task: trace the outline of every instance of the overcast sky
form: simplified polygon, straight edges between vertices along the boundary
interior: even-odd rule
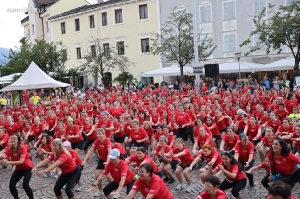
[[[21,25],[20,21],[28,15],[24,14],[28,6],[28,0],[5,0],[0,2],[0,31],[1,29],[0,38],[0,47],[9,48],[15,48],[15,46],[19,47],[20,45],[19,41],[24,35],[24,30],[22,26]],[[98,1],[96,0],[86,0],[91,3],[95,3]]]

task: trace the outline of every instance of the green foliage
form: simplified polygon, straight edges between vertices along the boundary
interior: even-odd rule
[[[34,45],[27,42],[26,38],[22,38],[20,41],[22,46],[19,48],[19,52],[15,52],[11,50],[7,57],[11,60],[5,65],[6,69],[0,68],[1,72],[7,73],[9,70],[12,74],[18,72],[23,73],[28,67],[33,60],[45,73],[49,74],[49,72],[53,72],[61,70],[65,68],[65,63],[68,59],[66,50],[61,49],[60,51],[57,47],[62,45],[62,42],[53,43],[55,42],[48,43],[44,40],[40,40],[36,39]]]
[[[181,72],[181,79],[183,82],[183,67],[194,59],[194,42],[192,14],[184,12],[176,12],[176,9],[174,8],[168,17],[169,21],[165,22],[161,30],[161,34],[156,33],[152,33],[151,42],[152,40],[151,53],[154,55],[161,55],[162,59],[166,61],[175,62],[179,65]],[[213,43],[211,38],[210,40],[206,35],[203,39],[200,39],[201,32],[197,35],[199,46],[198,45],[199,52],[199,60],[205,60],[212,54],[216,47]]]
[[[100,38],[92,37],[92,40],[95,46],[95,53],[91,52],[91,50],[87,51],[83,57],[83,58],[86,62],[79,67],[79,71],[84,71],[93,76],[93,77],[97,77],[100,75],[103,80],[105,77],[105,73],[110,72],[116,70],[116,71],[120,71],[122,72],[127,71],[130,66],[134,66],[134,63],[129,60],[126,55],[119,55],[113,46],[108,49],[104,49]]]
[[[264,49],[268,55],[272,51],[276,51],[279,55],[282,51],[283,47],[287,47],[291,50],[292,54],[295,59],[294,71],[294,75],[299,74],[300,48],[300,6],[299,8],[300,2],[299,0],[294,0],[290,5],[286,6],[280,6],[279,11],[275,11],[274,5],[269,4],[268,9],[268,13],[266,13],[266,9],[262,10],[262,11],[259,15],[254,17],[253,22],[256,28],[251,32],[248,39],[243,42],[240,46],[244,46],[250,44],[251,37],[258,34],[259,36],[259,40],[255,46],[249,46],[250,49],[251,50],[244,55],[247,55],[258,50]]]
[[[114,78],[113,82],[118,82],[121,86],[122,84],[124,88],[125,85],[131,84],[134,84],[137,80],[131,73],[127,72],[123,72],[121,73],[116,77]]]

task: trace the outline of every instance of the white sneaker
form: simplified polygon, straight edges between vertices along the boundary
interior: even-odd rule
[[[190,184],[189,186],[187,186],[185,191],[189,193],[192,191],[192,188]]]
[[[20,187],[21,186],[20,182],[17,182],[16,187]]]
[[[74,188],[75,191],[80,192],[83,190],[83,186],[82,185],[78,185],[78,186]]]
[[[113,195],[113,197],[114,199],[118,199],[120,196],[119,192],[118,194]]]
[[[177,190],[181,190],[183,188],[183,184],[180,183],[180,185],[179,183],[175,189]]]
[[[96,193],[95,191],[94,197],[99,197],[104,194],[103,191],[97,191]]]
[[[47,174],[46,172],[43,176],[43,178],[47,178],[51,176],[51,174],[47,172]]]

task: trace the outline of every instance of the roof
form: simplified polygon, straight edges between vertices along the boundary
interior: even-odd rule
[[[25,17],[25,18],[21,20],[21,24],[26,23],[24,22],[29,21],[29,16]]]
[[[103,7],[108,5],[112,5],[121,2],[125,2],[130,1],[132,0],[111,0],[104,2],[90,5],[86,5],[70,10],[59,14],[51,17],[48,20],[54,19],[70,15],[83,12],[97,8]]]
[[[33,2],[36,8],[38,8],[42,5],[46,5],[48,7],[59,1],[60,0],[33,0]]]

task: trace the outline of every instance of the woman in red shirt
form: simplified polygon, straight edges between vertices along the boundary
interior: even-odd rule
[[[123,187],[126,185],[127,189],[126,193],[129,194],[134,184],[134,174],[130,169],[126,162],[125,161],[120,159],[121,155],[119,150],[117,149],[112,149],[109,156],[110,160],[106,166],[103,172],[96,180],[91,186],[95,187],[104,179],[105,179],[108,174],[110,174],[113,180],[108,184],[104,187],[103,191],[106,198],[112,198],[113,195],[115,199],[120,197],[120,193]],[[94,189],[92,188],[87,191]]]
[[[212,169],[212,165],[208,165],[209,171],[213,174],[215,174],[221,170],[224,174],[226,178],[224,180],[220,185],[219,188],[220,190],[224,191],[231,188],[231,192],[234,197],[238,199],[242,199],[242,198],[239,193],[242,190],[246,187],[247,182],[245,173],[243,171],[242,167],[239,163],[233,156],[231,153],[227,151],[223,153],[222,158],[222,164],[218,165],[215,169]]]
[[[273,128],[275,134],[277,132],[280,125],[281,125],[281,121],[278,119],[277,118],[275,113],[273,112],[272,112],[268,115],[270,115],[270,118],[266,123],[267,128],[269,126]]]
[[[124,121],[123,123],[120,121],[123,121],[123,119],[121,116],[120,118],[116,116],[117,117],[113,117],[113,127],[114,127],[113,131],[113,135],[115,142],[123,144],[125,140],[126,134],[125,135]]]
[[[211,175],[212,176],[208,176],[205,181],[205,191],[204,191],[195,199],[228,199],[227,195],[221,190],[218,187],[220,183],[220,181],[218,177]]]
[[[65,189],[66,195],[67,195],[69,199],[75,199],[75,197],[72,191],[73,187],[77,184],[81,176],[81,169],[78,165],[77,167],[75,162],[74,162],[70,153],[63,144],[62,140],[58,138],[57,138],[52,141],[53,153],[49,157],[41,162],[35,167],[31,171],[34,172],[39,168],[43,167],[53,161],[55,162],[45,170],[38,171],[38,174],[40,177],[58,167],[60,168],[62,173],[61,174],[56,182],[54,187],[54,191],[56,196],[56,198],[60,199],[63,198],[62,192],[61,191],[64,185],[66,185]]]
[[[167,145],[168,139],[166,136],[162,136],[159,138],[159,142],[155,150],[154,162],[155,161],[158,159],[159,159],[160,164],[159,166],[162,171],[164,176],[165,176],[164,181],[165,183],[168,182],[171,184],[175,182],[175,180],[173,177],[171,170],[175,171],[178,164],[179,163],[178,158],[174,157],[168,157],[164,156],[164,154],[169,152],[173,149],[171,147]]]
[[[84,142],[83,139],[81,132],[78,126],[76,125],[74,125],[74,119],[70,117],[67,120],[67,126],[66,131],[64,137],[70,141],[73,149],[77,151],[78,154],[79,152],[79,151],[83,149]]]
[[[15,170],[14,170],[9,183],[9,188],[11,193],[14,198],[14,199],[18,199],[19,198],[17,188],[16,190],[16,185],[19,180],[23,177],[23,188],[29,198],[30,199],[34,199],[34,198],[32,190],[29,185],[32,176],[31,169],[34,168],[34,165],[30,159],[30,155],[27,151],[27,150],[26,146],[21,144],[21,137],[18,135],[13,134],[10,138],[11,146],[7,148],[5,152],[4,159],[0,160],[0,164],[3,166],[7,166],[8,164],[15,165]]]
[[[84,143],[83,149],[85,153],[86,155],[87,153],[88,148],[92,145],[97,138],[96,130],[95,129],[95,125],[94,127],[92,118],[88,117],[86,117],[85,121],[85,125],[84,125],[82,130],[86,137],[86,141]]]
[[[46,154],[50,155],[52,153],[51,142],[50,137],[47,135],[42,135],[41,140],[41,142],[39,146],[36,150],[36,153],[39,158],[43,161],[44,159],[44,154]],[[46,166],[45,168],[47,168]],[[48,177],[47,175],[46,177]]]
[[[250,123],[249,123],[245,126],[244,133],[244,134],[248,136],[249,140],[255,145],[259,142],[262,136],[261,129],[261,127],[258,123],[257,125],[257,120],[255,116],[251,116],[250,119]]]
[[[149,144],[149,137],[146,131],[141,127],[139,127],[139,122],[137,119],[133,119],[135,120],[132,120],[132,129],[130,129],[129,134],[129,138],[126,147],[127,154],[129,154],[129,150],[133,145],[136,146],[143,146],[148,152]]]
[[[203,145],[206,144],[210,144],[212,146],[214,145],[210,135],[207,133],[204,127],[204,126],[199,128],[200,133],[198,137],[195,139],[195,143],[193,147],[193,153],[195,157],[198,156],[199,152],[200,152]]]
[[[108,154],[109,155],[112,148],[110,140],[106,137],[105,131],[103,128],[99,128],[96,133],[97,133],[97,138],[90,149],[89,150],[87,154],[85,155],[84,160],[82,163],[83,166],[85,166],[87,161],[93,152],[97,149],[97,150],[99,157],[98,163],[96,169],[95,176],[96,180],[102,173],[104,169],[106,164],[108,164],[109,160]],[[98,185],[99,191],[95,193],[94,197],[99,197],[102,193],[102,185],[101,181]]]
[[[183,105],[179,105],[178,108],[178,112],[175,116],[176,124],[178,125],[176,125],[178,129],[177,128],[176,137],[178,138],[182,138],[186,146],[187,146],[187,141],[189,137],[189,125],[191,124],[191,120],[189,114],[184,112],[184,107]]]
[[[234,129],[234,128],[230,126],[228,127],[227,128],[227,134],[224,135],[220,146],[220,152],[227,151],[234,151],[234,148],[236,144],[239,140],[239,136],[235,134]]]
[[[265,158],[264,155],[264,147],[265,145],[265,149],[267,152],[271,149],[272,143],[274,139],[274,135],[273,128],[271,127],[267,127],[265,132],[265,136],[261,139],[261,142],[257,144],[256,149],[258,150],[261,161],[263,162]]]
[[[170,192],[165,184],[161,178],[154,174],[154,169],[152,165],[148,163],[143,163],[139,168],[139,178],[136,180],[132,189],[127,196],[126,199],[133,199],[138,191],[140,191],[143,197],[147,198],[158,199],[162,199],[160,198],[167,199],[172,199],[174,198],[171,192]]]
[[[189,168],[194,159],[193,155],[191,153],[187,147],[185,147],[184,142],[182,138],[177,138],[175,141],[175,148],[168,153],[163,154],[167,157],[179,158],[180,159],[180,163],[177,167],[175,173],[176,176],[179,182],[179,183],[175,189],[177,190],[181,190],[184,187],[182,178],[181,173],[183,173],[183,175],[188,185],[186,188],[186,192],[191,192],[191,180],[189,174]]]
[[[19,128],[17,124],[13,122],[13,120],[11,116],[10,115],[7,119],[7,121],[8,121],[4,127],[6,129],[7,133],[9,136],[13,134],[19,134]]]
[[[221,142],[221,135],[217,127],[217,126],[212,117],[208,116],[206,121],[206,125],[209,129],[212,135],[214,144],[216,145],[214,146],[219,146]]]
[[[300,169],[297,168],[297,164],[300,164],[300,160],[298,157],[291,153],[289,147],[288,147],[286,142],[282,139],[277,137],[273,141],[272,146],[272,150],[268,153],[268,157],[270,161],[271,169],[272,176],[273,180],[280,180],[288,184],[293,188],[298,181],[299,183],[300,175]]]
[[[208,165],[212,165],[213,169],[220,164],[222,164],[222,159],[220,155],[217,150],[218,149],[213,148],[210,144],[204,144],[201,149],[201,151],[191,164],[189,168],[189,171],[192,171],[194,165],[195,165],[199,162],[203,162],[205,159]],[[202,183],[204,183],[207,177],[211,174],[207,167],[200,169],[200,176]]]

